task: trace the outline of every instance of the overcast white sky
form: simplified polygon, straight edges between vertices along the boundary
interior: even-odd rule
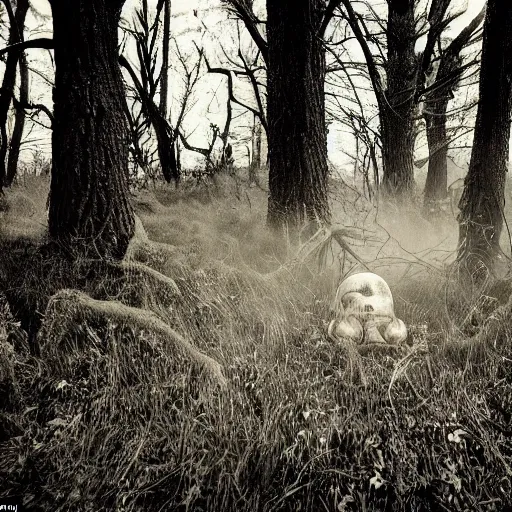
[[[226,13],[221,7],[221,0],[172,0],[172,21],[171,30],[184,52],[193,54],[192,41],[196,41],[199,46],[205,46],[208,55],[213,64],[221,50],[212,43],[211,37],[213,33],[229,47],[230,30],[226,30]],[[225,111],[225,88],[222,77],[209,75],[201,80],[195,99],[195,104],[188,116],[185,128],[190,135],[190,143],[202,146],[206,144],[205,139],[210,122],[223,126]],[[481,9],[485,0],[461,0],[456,4],[456,8],[466,12],[451,24],[449,32],[453,38]],[[336,164],[346,164],[349,160],[340,149],[347,145],[346,135],[337,126],[331,126],[328,139],[329,157]],[[28,56],[31,66],[51,77],[49,51],[30,50]],[[43,85],[39,77],[31,73],[31,93],[33,101],[43,101],[48,104],[51,98],[49,85]],[[51,22],[47,22],[32,15],[28,19],[29,37],[51,36]],[[42,14],[50,16],[51,12],[48,0],[30,0],[33,7]],[[171,76],[171,86],[176,97],[170,99],[171,107],[178,102],[181,83],[180,76]],[[37,146],[49,151],[49,137],[47,133],[43,139],[26,145],[25,158],[30,158],[28,150]],[[139,4],[139,0],[127,0],[123,12],[125,18],[130,19],[133,8]],[[260,10],[264,9],[265,0],[256,0],[256,7]],[[210,37],[205,37],[201,22],[207,26],[210,32]],[[148,0],[150,8],[156,4],[156,0]],[[383,1],[372,2],[376,9]],[[37,139],[41,136],[38,130],[32,138]],[[198,10],[198,18],[194,16],[194,10]],[[245,149],[241,147],[241,155],[245,155]]]

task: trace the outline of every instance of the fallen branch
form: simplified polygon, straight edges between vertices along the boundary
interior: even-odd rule
[[[367,270],[370,270],[366,263],[352,250],[344,238],[350,238],[359,240],[378,241],[378,239],[371,237],[364,237],[359,230],[352,228],[330,228],[322,227],[300,247],[297,256],[289,263],[268,274],[266,277],[279,280],[285,276],[289,276],[299,267],[307,267],[307,262],[316,261],[321,267],[327,251],[332,247],[333,240],[339,245],[342,250],[354,258],[354,260]]]

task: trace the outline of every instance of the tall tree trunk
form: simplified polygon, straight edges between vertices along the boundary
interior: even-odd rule
[[[254,149],[253,158],[254,164],[256,169],[260,169],[262,164],[261,163],[262,138],[262,125],[260,120],[255,117],[255,121],[256,125],[255,127],[254,142]]]
[[[458,261],[464,263],[469,273],[478,279],[484,277],[495,269],[496,257],[500,250],[499,242],[503,225],[504,189],[509,151],[510,125],[512,90],[512,3],[499,0],[489,0],[484,27],[480,79],[479,100],[473,145],[469,169],[465,182],[464,192],[460,202]]]
[[[134,214],[128,199],[128,151],[129,137],[124,110],[125,94],[118,62],[118,24],[124,0],[52,0],[55,63],[54,118],[52,141],[52,172],[49,214],[49,232],[51,239],[73,254],[88,257],[114,259],[122,259],[134,231]]]
[[[169,64],[169,53],[170,31],[171,4],[171,0],[164,0],[164,14],[163,31],[162,54],[162,66],[160,86],[160,111],[163,117],[167,119],[168,111],[167,100],[168,96]]]
[[[168,115],[168,106],[167,102],[169,85],[169,54],[170,32],[171,6],[171,0],[164,0],[164,19],[163,28],[162,61],[162,70],[160,94],[160,103],[161,123],[157,119],[153,124],[157,136],[159,157],[161,163],[163,174],[167,182],[174,180],[177,185],[181,177],[177,162],[174,144],[175,138],[168,126],[166,122]]]
[[[435,80],[425,98],[424,113],[427,135],[429,154],[428,170],[424,196],[424,207],[428,212],[435,201],[447,198],[447,158],[449,143],[446,128],[448,104],[453,97],[453,92],[462,75],[461,67],[463,62],[460,54],[484,19],[485,15],[485,6],[480,12],[459,34],[443,52],[440,58]]]
[[[6,160],[8,145],[6,125],[15,85],[17,64],[20,57],[20,51],[10,51],[7,56],[4,75],[0,92],[0,193],[6,184]],[[26,15],[29,5],[28,0],[18,0],[15,12],[13,16],[11,10],[10,14],[9,45],[22,41]]]
[[[181,148],[179,142],[180,141],[176,138],[175,148],[176,160],[176,167],[178,176],[182,175],[181,174],[182,169],[181,162]]]
[[[378,164],[376,150],[376,146],[375,142],[372,142],[369,147],[370,156],[372,164],[373,174],[374,190],[378,190],[380,185],[379,169]]]
[[[382,145],[383,173],[382,183],[384,188],[384,192],[400,199],[408,197],[414,185],[414,164],[415,118],[416,108],[415,93],[417,85],[418,67],[418,58],[415,52],[416,30],[414,11],[415,0],[388,0],[387,40],[387,86],[380,108],[380,114]]]
[[[29,71],[25,55],[22,54],[19,60],[20,76],[20,96],[18,104],[16,106],[16,111],[14,127],[9,147],[6,180],[6,185],[9,186],[13,183],[17,173],[19,157],[24,128],[25,122],[25,111],[24,106],[28,104],[29,100]]]
[[[157,141],[159,159],[164,178],[169,184],[173,179],[177,185],[180,180],[180,174],[177,167],[173,136],[172,131],[169,126],[166,119],[155,106],[153,113],[150,113],[151,122],[154,129]]]
[[[257,184],[258,182],[257,172],[261,167],[261,144],[262,130],[261,123],[255,114],[253,117],[252,136],[251,140],[252,150],[252,157],[249,166],[249,185],[253,183]]]
[[[424,195],[424,206],[428,211],[436,201],[442,200],[447,197],[447,164],[448,142],[446,128],[448,98],[444,98],[427,103],[426,107],[428,111],[424,112],[424,117],[426,121],[426,128],[429,156],[427,176]]]
[[[267,71],[268,117],[269,196],[267,221],[269,226],[280,229],[286,227],[294,229],[308,221],[328,222],[330,218],[327,191],[327,143],[325,121],[324,83],[325,75],[325,54],[322,41],[317,35],[325,5],[324,0],[267,0],[268,67]]]

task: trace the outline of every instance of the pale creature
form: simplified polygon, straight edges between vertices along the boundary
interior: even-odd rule
[[[384,344],[397,345],[405,341],[407,337],[407,329],[403,321],[395,317],[393,299],[390,288],[384,279],[373,273],[365,272],[352,275],[342,281],[337,291],[335,301],[336,319],[331,321],[328,329],[329,335],[333,336],[338,339],[347,339],[356,343],[365,345]]]

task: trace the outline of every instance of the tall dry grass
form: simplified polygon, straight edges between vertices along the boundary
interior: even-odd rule
[[[85,510],[274,511],[283,510],[370,511],[505,510],[511,506],[511,411],[510,345],[507,340],[499,350],[486,349],[479,357],[458,357],[442,351],[443,341],[454,334],[449,297],[457,294],[442,268],[449,255],[432,228],[430,249],[410,247],[414,224],[402,241],[372,207],[348,189],[337,190],[333,202],[337,220],[359,229],[360,237],[350,245],[369,267],[390,279],[398,313],[412,328],[411,350],[403,356],[369,355],[363,359],[366,386],[353,374],[346,352],[325,335],[333,292],[341,274],[357,264],[333,243],[323,252],[324,266],[297,256],[264,229],[266,194],[257,189],[238,190],[238,198],[221,184],[214,193],[213,189],[172,190],[164,188],[138,195],[133,202],[150,238],[160,244],[138,255],[147,264],[175,281],[180,294],[164,290],[137,273],[122,280],[105,270],[103,285],[93,291],[128,304],[147,308],[223,365],[229,383],[227,391],[211,386],[163,338],[105,318],[86,320],[63,332],[51,329],[42,341],[41,357],[36,359],[0,337],[0,343],[10,355],[2,358],[0,378],[20,391],[14,403],[1,411],[0,470],[0,497],[18,497],[29,510]],[[50,308],[46,316],[55,322],[67,312]]]

